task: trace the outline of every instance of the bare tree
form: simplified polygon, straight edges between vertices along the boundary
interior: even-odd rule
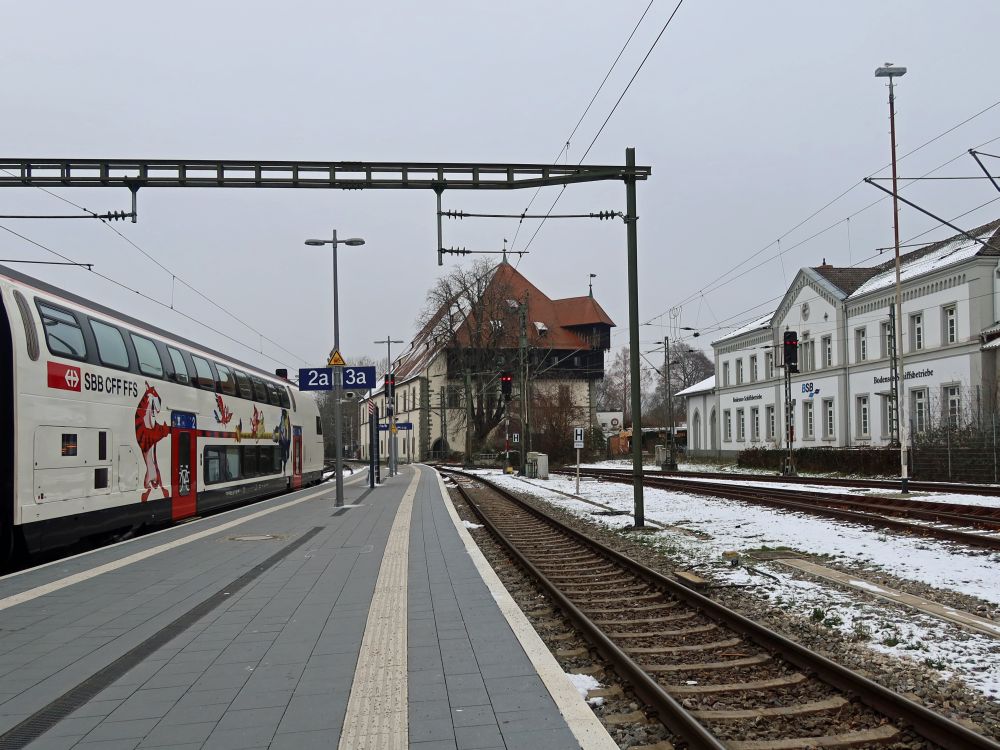
[[[455,268],[438,280],[429,292],[427,304],[417,323],[432,347],[443,347],[446,353],[449,385],[460,394],[459,403],[466,407],[466,373],[470,377],[473,411],[473,435],[478,447],[500,423],[504,414],[504,404],[500,396],[499,372],[516,369],[519,334],[519,304],[524,301],[516,299],[508,286],[497,273],[499,267],[484,260],[467,266]],[[457,424],[465,425],[466,413],[464,408],[456,414]]]
[[[612,354],[611,364],[606,368],[604,379],[598,382],[597,404],[600,410],[623,411],[623,427],[628,427],[632,425],[631,397],[630,346],[624,346]],[[652,379],[656,376],[650,372],[649,368],[640,367],[640,375],[641,403],[644,410],[649,409],[651,397],[648,391],[654,384]]]
[[[343,398],[342,403],[342,420],[344,455],[350,457],[356,454],[362,421],[354,398]],[[332,391],[322,391],[317,393],[317,404],[320,414],[323,431],[325,456],[330,457],[334,456],[334,437],[333,400]],[[376,365],[376,361],[366,355],[355,359],[347,359],[354,366],[363,367]],[[359,396],[365,394],[358,392]]]
[[[682,341],[671,341],[670,346],[670,391],[673,398],[673,415],[675,422],[683,421],[686,412],[685,399],[675,394],[703,380],[714,373],[714,363],[700,350],[691,349],[688,344]],[[666,407],[666,395],[661,363],[656,377],[654,393],[651,398],[650,408],[660,415],[665,425],[668,420],[668,411]]]

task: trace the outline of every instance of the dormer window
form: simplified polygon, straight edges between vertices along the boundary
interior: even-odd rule
[[[503,328],[503,320],[491,320],[490,323],[491,327],[494,332],[500,332]]]
[[[546,336],[549,330],[547,326],[542,322],[538,321],[534,321],[534,325],[537,331],[540,336]]]

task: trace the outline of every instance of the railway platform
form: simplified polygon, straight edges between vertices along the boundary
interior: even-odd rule
[[[455,748],[610,748],[616,747],[507,595],[462,526],[435,471],[411,465],[370,491],[361,472],[345,481],[345,507],[334,508],[332,485],[309,488],[0,578],[0,749],[137,748]]]

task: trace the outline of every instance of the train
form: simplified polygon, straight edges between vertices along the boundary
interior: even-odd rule
[[[320,413],[312,396],[298,392],[281,372],[270,373],[9,268],[0,265],[0,563],[90,539],[114,537],[146,527],[161,526],[314,483],[322,480],[324,451]]]

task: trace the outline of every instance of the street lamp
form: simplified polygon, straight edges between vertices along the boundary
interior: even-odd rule
[[[335,464],[335,485],[336,489],[335,506],[343,506],[343,446],[341,392],[342,378],[342,368],[336,367],[333,374],[334,438]],[[331,245],[332,251],[333,314],[334,340],[334,351],[340,353],[339,326],[339,303],[337,273],[337,247],[339,243],[350,246],[359,246],[365,244],[365,240],[360,238],[352,238],[344,240],[338,240],[335,228],[331,240],[307,239],[304,243],[309,246],[318,246]]]
[[[903,382],[902,305],[900,271],[899,236],[896,143],[894,120],[894,78],[905,75],[907,68],[887,63],[875,70],[875,78],[889,78],[889,95],[893,212],[896,287],[895,344],[896,355],[894,365],[893,389],[895,393],[897,434],[899,440],[901,472],[901,493],[908,493],[907,439],[903,408],[905,400],[905,390]]]

